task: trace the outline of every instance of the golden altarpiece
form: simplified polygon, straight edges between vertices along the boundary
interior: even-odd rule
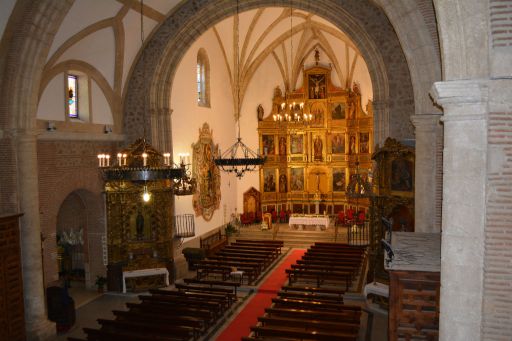
[[[360,89],[356,83],[352,88],[344,89],[334,86],[331,81],[332,67],[317,64],[313,67],[303,70],[303,86],[299,89],[283,94],[279,86],[275,89],[272,101],[272,111],[268,116],[260,120],[258,126],[260,151],[267,159],[260,171],[261,208],[263,212],[275,210],[279,212],[283,210],[295,213],[318,214],[334,214],[349,207],[368,210],[369,204],[368,199],[349,199],[346,195],[346,187],[352,177],[358,172],[364,176],[371,176],[372,164],[371,155],[373,143],[373,114],[370,102],[366,112],[362,109]]]
[[[171,179],[164,179],[156,181],[132,180],[128,181],[115,179],[115,174],[111,174],[105,180],[105,188],[107,227],[107,257],[108,261],[107,270],[108,289],[114,291],[121,291],[123,272],[146,269],[166,269],[172,274],[173,252],[172,211],[173,185]],[[161,154],[148,144],[139,140],[122,153],[127,160],[128,171],[132,166],[135,174],[137,168],[142,166],[142,152],[136,149],[144,148],[145,155],[144,166],[155,167],[160,163]],[[126,279],[126,286],[133,289],[142,289],[164,285],[164,277],[159,275]],[[143,193],[151,194],[147,202],[143,197]]]

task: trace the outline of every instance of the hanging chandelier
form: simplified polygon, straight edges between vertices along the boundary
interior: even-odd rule
[[[304,102],[297,103],[291,94],[294,90],[293,65],[294,65],[293,54],[293,8],[291,0],[290,2],[290,64],[292,68],[291,73],[290,88],[285,95],[285,99],[277,109],[278,113],[273,115],[273,120],[278,123],[291,123],[309,125],[313,119],[313,114],[304,112]]]
[[[235,51],[237,55],[236,65],[235,86],[237,97],[236,109],[237,113],[236,117],[237,121],[238,133],[237,141],[223,153],[219,157],[214,160],[215,164],[222,170],[229,173],[234,173],[239,179],[243,177],[245,173],[256,170],[256,167],[264,164],[266,157],[262,157],[259,153],[255,152],[242,142],[240,135],[240,70],[239,35],[239,3],[237,0],[236,15],[236,40]]]
[[[141,189],[143,202],[147,202],[151,200],[151,193],[147,186],[152,182],[162,182],[163,187],[172,187],[173,194],[178,195],[189,195],[195,192],[196,186],[196,181],[191,176],[188,170],[188,165],[182,161],[179,165],[175,165],[171,160],[171,154],[167,152],[161,153],[149,144],[145,137],[146,135],[146,101],[144,96],[143,105],[143,125],[144,137],[138,139],[128,147],[112,155],[106,153],[102,153],[98,155],[99,168],[104,181],[111,184],[116,183],[129,182],[136,187]],[[143,0],[140,1],[141,50],[144,48],[143,11],[144,5]],[[145,61],[144,54],[142,51],[142,63],[143,67],[142,78],[144,87],[146,83],[145,74]]]

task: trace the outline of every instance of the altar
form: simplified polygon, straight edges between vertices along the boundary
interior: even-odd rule
[[[329,216],[323,215],[292,215],[289,219],[289,225],[291,229],[294,226],[303,226],[303,230],[305,226],[310,225],[319,226],[323,226],[326,230],[329,225],[330,221]]]

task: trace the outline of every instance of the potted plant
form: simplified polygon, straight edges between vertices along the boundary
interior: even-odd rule
[[[225,228],[225,234],[227,237],[228,238],[233,234],[237,231],[236,230],[235,226],[230,223],[228,223]]]
[[[98,292],[101,293],[104,291],[104,287],[107,282],[107,281],[106,277],[98,275],[96,278],[95,284],[97,287]]]

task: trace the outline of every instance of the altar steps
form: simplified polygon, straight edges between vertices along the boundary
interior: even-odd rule
[[[333,227],[330,227],[326,230],[318,231],[313,228],[302,230],[291,229],[287,224],[277,224],[278,228],[278,231],[275,238],[272,230],[261,230],[261,227],[258,223],[253,225],[245,226],[241,227],[239,232],[232,236],[231,239],[270,239],[284,240],[284,247],[291,248],[307,248],[315,242],[335,242],[334,229]],[[347,236],[346,229],[340,228],[336,240],[336,242],[347,243]]]

